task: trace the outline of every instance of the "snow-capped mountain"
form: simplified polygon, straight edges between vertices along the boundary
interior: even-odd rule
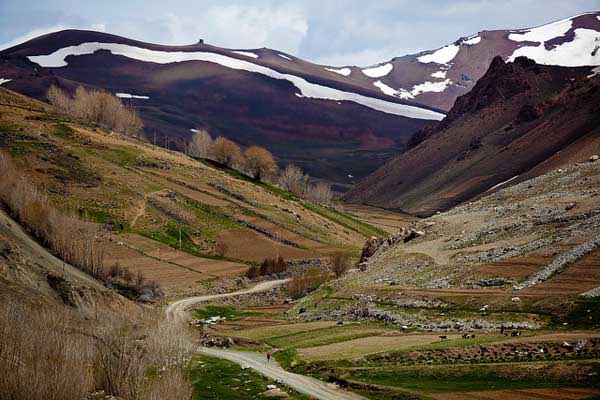
[[[449,110],[458,96],[468,92],[485,72],[493,58],[498,55],[509,61],[513,61],[516,57],[525,56],[539,64],[574,67],[600,65],[600,12],[589,12],[537,27],[524,29],[483,31],[460,39],[439,49],[396,58],[370,68],[349,68],[352,72],[348,77],[362,80],[371,78],[371,84],[380,89],[386,95],[414,101],[444,110]]]
[[[49,85],[56,84],[71,90],[81,84],[108,90],[137,107],[145,121],[147,133],[157,133],[161,144],[167,142],[171,148],[182,148],[195,128],[203,127],[218,135],[231,137],[243,145],[256,144],[267,145],[282,161],[300,164],[313,175],[344,184],[355,182],[350,176],[360,178],[371,172],[388,157],[403,148],[413,133],[424,126],[441,120],[459,96],[468,92],[485,72],[493,58],[498,55],[508,61],[524,55],[541,64],[569,66],[600,66],[600,12],[591,12],[534,28],[511,30],[482,31],[436,50],[400,57],[369,67],[317,65],[273,49],[225,49],[200,42],[187,46],[162,46],[97,32],[70,30],[48,34],[0,52],[0,85],[43,100]]]

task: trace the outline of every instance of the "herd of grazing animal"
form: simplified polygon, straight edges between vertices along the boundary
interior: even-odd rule
[[[462,336],[463,339],[473,339],[475,338],[475,334],[464,333]],[[522,332],[520,331],[512,331],[510,334],[511,337],[518,337],[522,335]],[[438,337],[442,340],[447,340],[449,336],[445,335],[441,335]],[[502,333],[506,336],[508,336],[508,333]]]

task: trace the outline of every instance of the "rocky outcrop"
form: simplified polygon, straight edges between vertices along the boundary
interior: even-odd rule
[[[366,267],[368,260],[378,252],[383,251],[400,243],[407,243],[426,234],[424,231],[413,228],[402,228],[402,229],[391,235],[386,238],[371,237],[364,245],[361,254],[359,265],[359,269],[365,269],[360,266]]]

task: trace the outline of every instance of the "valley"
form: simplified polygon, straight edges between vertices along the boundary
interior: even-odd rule
[[[320,65],[271,48],[234,49],[198,42],[192,45],[160,45],[102,32],[70,28],[45,34],[0,51],[0,400],[233,400],[284,398],[303,400],[496,400],[595,400],[600,398],[600,58],[600,13],[594,10],[531,28],[480,31],[444,46],[365,67]]]

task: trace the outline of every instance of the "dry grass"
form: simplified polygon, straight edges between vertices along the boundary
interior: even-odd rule
[[[157,399],[166,400],[183,400],[191,398],[192,387],[184,368],[195,350],[188,332],[181,325],[168,322],[158,310],[142,309],[125,315],[112,312],[100,313],[96,321],[79,321],[65,309],[47,308],[38,308],[13,301],[2,301],[0,305],[0,400],[43,399],[48,400],[83,399],[86,393],[100,389],[123,400]]]
[[[56,310],[41,310],[11,301],[0,303],[0,399],[22,400],[37,399],[54,400],[81,399],[86,392],[94,388],[94,377],[91,368],[94,353],[91,341],[84,336],[69,333],[69,319],[67,313]]]
[[[135,136],[139,135],[143,127],[143,122],[135,110],[122,104],[120,99],[105,91],[89,90],[82,87],[78,87],[73,98],[56,86],[51,86],[47,93],[47,97],[51,104],[60,112],[76,118],[80,118],[95,123],[112,130],[123,133],[130,136]]]

